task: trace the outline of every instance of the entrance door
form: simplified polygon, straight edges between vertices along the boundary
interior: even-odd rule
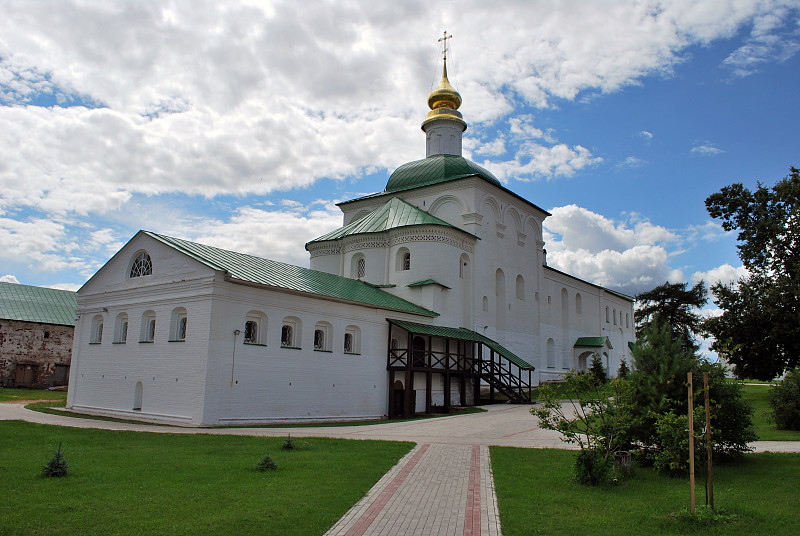
[[[22,385],[29,385],[33,384],[36,376],[37,365],[29,364],[17,364],[15,374],[15,384]]]

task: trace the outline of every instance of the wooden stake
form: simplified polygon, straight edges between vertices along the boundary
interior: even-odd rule
[[[695,513],[695,474],[694,451],[694,434],[693,411],[693,394],[692,371],[687,374],[688,380],[688,405],[689,427],[689,457],[690,479],[690,512]]]
[[[706,423],[707,466],[707,504],[714,512],[713,475],[712,447],[711,438],[710,415],[709,390],[708,372],[704,372],[705,405]]]

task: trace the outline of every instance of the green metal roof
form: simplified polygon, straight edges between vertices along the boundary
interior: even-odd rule
[[[599,348],[604,346],[608,343],[608,347],[613,349],[608,338],[609,337],[579,337],[575,343],[573,348]]]
[[[434,316],[438,314],[359,280],[351,279],[328,273],[309,269],[192,242],[146,231],[140,231],[147,235],[208,266],[213,269],[225,272],[230,278],[242,282],[268,286],[387,309]]]
[[[385,192],[396,192],[450,181],[471,176],[478,176],[500,187],[500,182],[491,172],[461,156],[442,154],[430,156],[424,159],[411,162],[402,165],[393,172],[386,185]]]
[[[435,225],[444,226],[466,232],[445,221],[438,218],[401,199],[394,197],[368,214],[338,229],[312,240],[310,243],[342,239],[347,236],[360,234],[377,233],[396,228],[421,225]]]
[[[5,319],[50,324],[74,326],[77,306],[77,296],[76,292],[9,283],[0,283],[0,318]]]
[[[418,287],[430,285],[438,285],[446,289],[450,289],[450,287],[431,279],[424,280],[408,284],[407,287]]]
[[[388,319],[390,322],[412,333],[444,337],[482,343],[505,357],[515,365],[523,369],[534,369],[535,367],[495,341],[483,335],[465,328],[454,328],[441,326],[422,324],[411,322]]]

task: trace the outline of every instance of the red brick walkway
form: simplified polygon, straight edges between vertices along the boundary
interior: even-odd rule
[[[487,447],[462,445],[421,444],[417,446],[378,482],[363,499],[325,534],[332,536],[397,535],[497,536],[501,534]]]

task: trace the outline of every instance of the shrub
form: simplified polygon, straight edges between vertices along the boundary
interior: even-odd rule
[[[61,449],[62,443],[60,442],[57,451],[53,451],[53,456],[47,464],[42,467],[42,475],[46,477],[62,477],[66,476],[68,467],[67,463],[64,458]]]
[[[292,436],[288,436],[284,441],[281,448],[284,450],[292,450],[296,449],[296,445],[294,441],[291,437]]]
[[[773,414],[773,418],[778,429],[796,430],[800,430],[800,366],[789,372],[781,383],[771,388],[769,401]]]
[[[613,463],[602,449],[595,448],[593,449],[584,449],[578,452],[574,468],[576,481],[582,484],[594,486],[610,482],[613,475]]]
[[[629,371],[629,368],[625,359],[622,359],[617,373],[617,377],[623,379],[627,379]]]
[[[599,385],[604,384],[607,378],[605,369],[604,369],[600,355],[598,353],[594,353],[592,359],[589,371],[593,378],[595,384]]]
[[[265,455],[263,459],[257,464],[256,469],[259,471],[264,472],[268,470],[277,470],[277,465],[274,461],[269,455]]]

